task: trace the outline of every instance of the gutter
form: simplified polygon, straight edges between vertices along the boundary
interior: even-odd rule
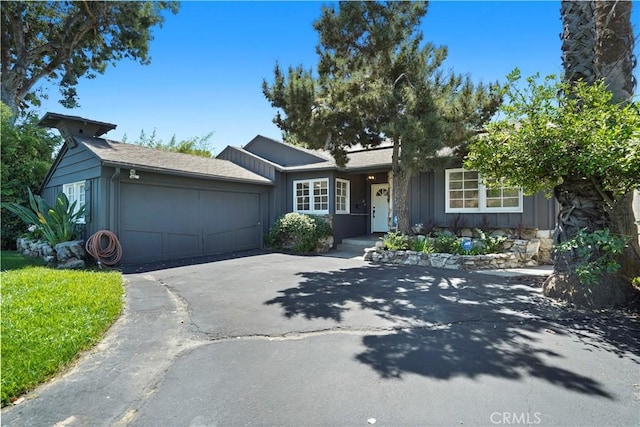
[[[117,169],[124,168],[129,168],[134,169],[137,171],[141,171],[157,173],[169,175],[196,178],[202,178],[210,180],[216,180],[221,181],[270,186],[274,186],[275,183],[261,176],[262,180],[257,180],[237,178],[223,176],[194,173],[190,173],[185,171],[179,171],[174,169],[170,169],[147,167],[136,164],[130,164],[117,162],[102,161],[103,166],[114,167]]]

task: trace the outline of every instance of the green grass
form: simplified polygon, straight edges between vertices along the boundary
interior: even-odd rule
[[[78,353],[89,348],[101,339],[104,333],[121,312],[123,301],[122,277],[119,272],[101,272],[58,270],[43,267],[25,266],[23,261],[11,259],[11,265],[18,269],[1,272],[1,394],[2,406],[9,404],[13,399],[53,376],[77,357]],[[3,251],[2,269],[6,265]]]
[[[1,251],[0,256],[0,270],[5,271],[10,270],[14,270],[23,268],[31,266],[41,266],[45,264],[45,263],[41,258],[27,257],[22,256],[21,254],[15,251]]]

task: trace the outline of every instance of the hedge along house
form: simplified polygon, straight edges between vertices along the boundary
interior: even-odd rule
[[[60,192],[64,192],[70,200],[86,205],[87,209],[82,225],[82,237],[86,238],[98,230],[107,229],[116,232],[123,249],[122,263],[133,263],[173,259],[215,254],[262,247],[263,235],[267,226],[269,198],[274,189],[272,181],[231,162],[157,150],[134,145],[115,142],[99,137],[116,127],[116,125],[65,115],[46,113],[39,125],[58,128],[65,141],[41,187],[40,194],[51,203]]]
[[[135,263],[223,253],[262,247],[263,237],[277,217],[289,211],[326,216],[333,225],[335,245],[345,238],[390,231],[394,224],[393,185],[391,170],[391,147],[351,151],[346,167],[338,167],[329,153],[301,148],[260,136],[256,137],[243,147],[228,146],[214,159],[167,152],[100,138],[116,125],[65,115],[47,113],[39,123],[43,126],[58,128],[66,140],[39,191],[50,203],[60,191],[87,207],[83,228],[84,239],[102,228],[117,233],[123,248],[122,263]],[[556,209],[555,203],[541,195],[526,198],[518,188],[486,189],[477,173],[463,170],[460,166],[421,173],[411,181],[408,201],[412,224],[422,223],[445,227],[455,219],[472,228],[481,223],[496,228],[518,228],[524,226],[546,231],[554,228]]]

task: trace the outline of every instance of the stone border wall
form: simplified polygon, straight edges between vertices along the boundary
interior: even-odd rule
[[[540,241],[536,239],[528,240],[510,239],[505,242],[505,247],[509,251],[502,253],[479,255],[458,255],[443,253],[426,253],[407,250],[385,250],[381,242],[374,247],[365,249],[364,260],[376,263],[384,263],[427,266],[456,270],[472,271],[477,270],[496,269],[519,268],[537,266],[540,246]]]
[[[84,240],[63,242],[58,244],[52,249],[47,242],[40,240],[33,241],[26,238],[17,238],[17,251],[25,256],[34,257],[41,257],[47,264],[55,266],[60,269],[81,269],[85,267],[86,254],[84,248]]]

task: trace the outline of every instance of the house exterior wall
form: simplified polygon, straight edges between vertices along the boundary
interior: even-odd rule
[[[297,166],[317,163],[323,160],[309,153],[283,143],[259,136],[258,136],[244,147],[245,150],[279,165],[286,166]]]
[[[228,160],[251,171],[271,180],[275,180],[276,170],[275,166],[259,159],[244,152],[237,150],[232,147],[226,147],[216,158],[224,160]]]
[[[67,145],[63,146],[63,151],[53,173],[49,176],[44,188],[55,186],[60,186],[64,184],[100,177],[100,161],[88,150],[80,144],[73,148],[69,149]]]
[[[80,181],[85,181],[85,201],[86,205],[85,224],[81,226],[80,238],[85,238],[94,232],[100,229],[101,211],[100,213],[102,193],[103,189],[101,185],[101,168],[100,161],[88,150],[81,144],[69,149],[65,143],[54,168],[41,189],[41,196],[50,204],[54,204],[57,197],[63,190],[63,185]]]
[[[446,227],[458,214],[445,212],[445,169],[438,169],[431,172],[424,172],[411,180],[409,194],[411,223],[429,223],[438,227]],[[536,228],[542,230],[551,230],[555,228],[555,217],[557,212],[556,203],[553,199],[547,199],[542,192],[533,196],[523,196],[523,213],[460,213],[466,227],[474,228],[481,222],[488,221],[492,228],[514,228],[522,226],[529,228]]]
[[[368,234],[370,229],[369,207],[370,199],[370,185],[367,185],[365,174],[349,174],[339,173],[334,177],[350,181],[349,214],[334,214],[333,219],[334,237],[334,241],[336,245],[341,243],[344,238],[354,237]],[[335,193],[330,193],[333,197],[335,205]],[[335,188],[335,178],[333,184]]]

